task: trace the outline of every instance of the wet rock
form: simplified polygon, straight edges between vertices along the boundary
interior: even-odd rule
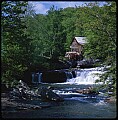
[[[25,104],[21,102],[19,103],[15,101],[12,101],[7,98],[3,98],[1,99],[2,107],[2,111],[7,111],[5,110],[10,111],[22,110],[33,109],[39,109],[43,108],[43,105],[39,106],[41,105],[37,105],[27,104],[25,102]],[[45,104],[44,107],[48,107],[49,105],[46,106]]]
[[[30,89],[28,85],[21,80],[17,83],[19,84],[15,86],[17,87],[14,87],[12,91],[10,93],[10,98],[17,99],[30,99],[34,98],[39,97],[35,92]]]
[[[100,93],[99,92],[94,90],[92,87],[88,87],[87,89],[77,90],[76,91],[77,93],[86,94],[92,94],[96,95]]]
[[[70,69],[63,69],[61,70],[55,70],[47,71],[40,73],[41,72],[35,73],[33,73],[32,83],[59,83],[66,82],[67,79],[71,79],[76,77],[76,71],[72,69],[68,70]]]
[[[2,94],[2,111],[15,111],[22,110],[33,109],[37,109],[49,107],[51,106],[50,102],[52,101],[59,102],[63,101],[63,98],[58,95],[52,91],[53,87],[42,87],[35,90],[34,91],[29,88],[29,86],[21,80],[20,80],[17,85],[13,88],[13,90],[6,94]]]
[[[77,66],[77,61],[75,60],[70,60],[68,61],[72,64],[70,64],[71,66],[69,67],[73,68],[76,68]]]
[[[37,90],[34,90],[34,91],[29,88],[29,86],[27,86],[27,84],[20,80],[18,84],[14,87],[12,91],[9,92],[11,93],[2,93],[2,111],[15,111],[31,109],[39,109],[49,107],[51,106],[50,102],[53,101],[58,102],[63,101],[63,98],[58,95],[52,91],[53,87],[50,87],[50,86],[46,88],[47,87],[42,87]]]
[[[42,75],[42,82],[47,83],[57,83],[66,82],[67,79],[66,74],[64,71],[46,71],[48,72],[43,72]]]
[[[47,87],[42,87],[36,90],[35,91],[31,90],[30,89],[27,85],[27,84],[20,80],[17,86],[14,88],[13,89],[10,93],[10,99],[18,100],[20,99],[25,100],[29,100],[27,99],[31,100],[35,100],[39,99],[51,101],[63,101],[63,98],[58,95],[51,90],[52,89],[51,87],[45,88]]]
[[[43,88],[39,89],[39,93],[41,97],[42,100],[53,101],[60,102],[64,100],[64,99],[52,91],[50,88],[42,87]]]
[[[108,98],[107,98],[103,101],[110,103],[116,103],[116,98],[114,97],[110,97]]]
[[[84,60],[86,59],[79,61],[77,63],[77,67],[84,68],[89,68],[94,67],[95,61],[92,59]]]

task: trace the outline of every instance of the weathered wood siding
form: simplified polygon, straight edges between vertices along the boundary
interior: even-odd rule
[[[81,54],[81,53],[83,46],[81,44],[77,43],[76,39],[74,39],[70,47],[72,52],[77,52]]]

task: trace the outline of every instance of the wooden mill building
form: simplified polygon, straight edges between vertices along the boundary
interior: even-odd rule
[[[83,47],[87,42],[86,37],[74,37],[72,40],[70,47],[70,51],[68,53],[67,51],[65,57],[72,60],[81,60],[82,58],[82,53]]]

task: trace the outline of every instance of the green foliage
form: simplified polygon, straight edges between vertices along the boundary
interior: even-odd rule
[[[61,14],[62,10],[55,10],[54,6],[52,6],[48,12],[48,16],[47,14],[46,16],[41,14],[33,15],[34,16],[28,14],[26,17],[27,21],[27,30],[31,38],[33,39],[32,44],[34,48],[34,53],[33,55],[36,60],[39,55],[39,59],[42,55],[42,57],[50,57],[52,59],[56,59],[58,60],[60,56],[64,56],[65,52],[64,43],[65,45],[66,38],[66,34],[63,29],[65,29],[64,28],[61,22],[62,22],[62,18]]]
[[[27,69],[30,64],[31,60],[31,54],[32,56],[31,50],[31,46],[29,46],[31,41],[30,37],[29,39],[25,31],[26,28],[24,19],[24,15],[26,10],[27,2],[15,1],[13,2],[9,1],[5,1],[3,2],[2,3],[2,8],[1,25],[1,35],[2,39],[1,44],[1,54],[2,60],[1,58],[2,64],[2,81],[6,83],[10,83],[14,81],[14,80],[18,80],[22,78],[23,72]]]
[[[116,87],[114,87],[116,84],[116,6],[115,2],[109,2],[109,3],[102,7],[96,6],[98,5],[91,6],[91,5],[87,8],[88,10],[82,12],[84,13],[80,15],[83,16],[84,16],[85,20],[86,23],[84,24],[85,30],[85,34],[88,39],[88,43],[85,45],[84,50],[84,55],[96,59],[98,58],[102,60],[103,64],[106,66],[110,66],[105,74],[102,75],[100,81],[102,81],[105,83],[106,80],[110,78],[105,86],[107,85],[107,87],[109,83],[112,82],[112,84],[114,91],[116,91]]]
[[[62,24],[64,26],[64,30],[66,33],[66,38],[65,47],[66,51],[69,51],[70,49],[70,45],[71,41],[76,34],[75,33],[75,28],[76,30],[75,26],[76,20],[77,18],[75,12],[76,14],[76,9],[72,7],[68,7],[68,8],[63,9],[61,17],[62,16],[63,17]],[[77,37],[79,35],[78,33]]]
[[[57,59],[58,61],[59,57],[59,56],[63,56],[65,54],[65,50],[64,46],[66,39],[66,33],[64,32],[64,28],[61,22],[62,22],[62,18],[61,14],[62,10],[61,9],[59,10],[55,10],[54,6],[52,6],[48,12],[47,18],[48,22],[47,25],[47,29],[49,34],[48,39],[48,44],[52,45],[50,47],[50,51],[49,49],[50,53],[50,57],[53,59]]]

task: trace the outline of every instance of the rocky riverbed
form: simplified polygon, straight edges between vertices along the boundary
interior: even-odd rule
[[[110,118],[115,116],[115,105],[116,99],[113,98],[115,97],[103,97],[101,93],[96,92],[92,91],[90,85],[83,85],[65,84],[59,83],[61,84],[41,84],[30,87],[25,83],[21,81],[18,82],[20,83],[13,88],[9,90],[11,91],[2,92],[1,97],[2,117],[5,118],[90,118],[96,118],[96,115],[100,117],[105,118],[110,117]],[[90,114],[89,109],[93,109],[94,113]],[[108,111],[104,110],[108,108]],[[100,110],[100,113],[97,111]],[[109,111],[109,115],[107,115],[108,113]]]

